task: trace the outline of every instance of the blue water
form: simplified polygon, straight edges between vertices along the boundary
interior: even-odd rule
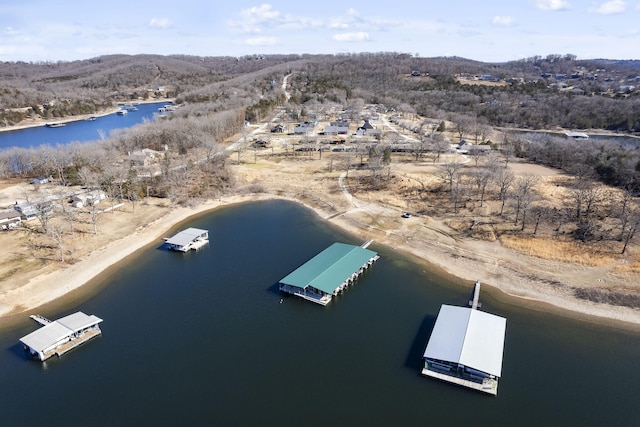
[[[176,426],[180,425],[235,426],[637,426],[640,419],[640,335],[561,317],[526,301],[508,298],[485,286],[481,292],[482,310],[508,318],[503,367],[497,398],[421,376],[422,355],[441,304],[465,305],[473,283],[460,283],[374,242],[370,248],[382,256],[350,289],[325,308],[278,292],[276,282],[335,241],[358,244],[364,239],[337,230],[310,211],[292,202],[271,201],[224,207],[167,230],[167,236],[187,226],[210,229],[211,243],[200,251],[183,254],[165,251],[158,241],[108,271],[85,290],[36,311],[52,319],[79,310],[102,317],[103,335],[58,359],[51,359],[44,364],[27,359],[17,340],[39,327],[25,315],[0,331],[0,425],[13,426]]]
[[[12,147],[30,148],[46,144],[50,145],[67,144],[73,142],[82,142],[95,141],[101,139],[101,132],[106,138],[116,129],[128,128],[141,123],[146,120],[153,120],[158,108],[168,103],[166,100],[162,102],[137,105],[138,111],[131,111],[123,117],[115,114],[99,117],[93,121],[83,120],[67,123],[66,126],[53,128],[42,126],[11,131],[0,132],[0,150]]]

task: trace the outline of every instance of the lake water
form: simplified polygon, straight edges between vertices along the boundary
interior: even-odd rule
[[[65,126],[52,128],[41,126],[12,131],[0,132],[0,149],[5,149],[11,147],[21,147],[25,148],[36,147],[45,144],[53,145],[93,141],[101,139],[101,133],[107,138],[113,130],[127,128],[141,123],[146,120],[152,120],[160,107],[169,102],[165,101],[156,103],[137,104],[138,111],[131,111],[122,116],[114,114],[98,117],[94,121],[82,120],[67,123]]]
[[[596,135],[590,134],[588,140],[571,140],[576,143],[593,142],[612,142],[618,144],[623,147],[630,148],[635,148],[640,146],[640,138],[621,134],[607,135]],[[562,137],[563,135],[557,132],[542,132],[544,131],[536,132],[526,131],[510,130],[510,134],[520,135],[526,138],[532,138],[546,135],[556,137]]]
[[[362,426],[465,425],[492,426],[637,426],[640,420],[640,335],[555,316],[544,310],[533,310],[484,286],[481,296],[484,310],[508,318],[502,377],[497,398],[421,376],[422,355],[441,304],[465,305],[473,283],[462,284],[428,270],[388,248],[374,245],[369,248],[380,253],[382,257],[344,294],[325,307],[278,293],[276,282],[335,241],[361,245],[362,240],[331,227],[312,212],[290,202],[270,201],[224,207],[184,223],[166,235],[188,226],[210,229],[211,244],[196,253],[175,253],[164,250],[157,242],[116,266],[97,280],[90,295],[83,289],[62,302],[36,310],[51,319],[79,310],[104,318],[102,336],[61,357],[42,363],[26,359],[18,339],[39,327],[28,318],[0,329],[0,424],[10,426],[218,425],[223,426]]]

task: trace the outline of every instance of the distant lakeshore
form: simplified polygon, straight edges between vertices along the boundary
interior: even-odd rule
[[[31,128],[44,126],[49,123],[58,123],[65,124],[89,119],[91,117],[102,117],[117,113],[121,108],[116,105],[111,108],[98,111],[98,112],[86,114],[76,115],[55,119],[48,119],[40,117],[24,120],[18,124],[4,127],[0,127],[0,132],[7,132]],[[139,104],[166,103],[175,103],[175,98],[167,98],[165,99],[155,99],[130,101],[130,103]],[[118,104],[127,104],[127,102],[122,102]]]

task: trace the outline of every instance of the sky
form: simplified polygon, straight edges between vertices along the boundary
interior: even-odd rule
[[[423,57],[456,56],[486,62],[500,62],[553,54],[573,54],[579,59],[640,59],[640,0],[491,0],[477,1],[381,0],[254,1],[236,0],[107,0],[30,0],[26,3],[0,1],[0,61],[69,61],[113,54],[180,54],[202,56],[240,56],[258,54],[331,54],[374,52],[399,52]]]

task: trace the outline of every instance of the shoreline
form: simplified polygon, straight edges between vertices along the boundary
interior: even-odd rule
[[[632,309],[567,298],[559,292],[555,294],[545,287],[536,287],[510,277],[505,280],[487,275],[482,266],[465,263],[465,268],[448,258],[451,254],[438,239],[423,242],[423,247],[416,247],[414,242],[402,241],[401,236],[388,235],[384,237],[371,235],[371,227],[354,220],[345,213],[337,215],[312,206],[297,198],[262,193],[258,194],[234,195],[206,201],[194,208],[181,207],[170,209],[166,214],[126,237],[109,243],[105,246],[90,253],[74,264],[64,266],[56,271],[35,277],[26,284],[7,293],[0,304],[0,318],[7,320],[20,317],[26,313],[44,305],[64,300],[65,296],[90,284],[111,267],[158,240],[172,228],[183,222],[221,207],[237,204],[271,200],[285,200],[298,203],[313,211],[322,219],[351,234],[362,236],[390,249],[400,251],[418,263],[434,267],[461,284],[467,281],[471,283],[479,279],[483,285],[489,287],[492,297],[500,300],[509,299],[528,309],[549,311],[560,316],[636,332],[640,331],[640,316]],[[51,283],[65,283],[52,289]],[[470,272],[477,276],[470,278]]]
[[[5,127],[0,127],[0,132],[8,132],[22,130],[37,127],[42,127],[49,123],[61,123],[66,124],[86,120],[90,117],[102,117],[114,114],[121,109],[118,105],[114,107],[94,113],[84,114],[73,116],[69,116],[58,119],[33,118],[25,120],[18,124]],[[175,98],[169,98],[164,100],[152,100],[130,101],[133,103],[142,104],[174,102]],[[26,121],[29,123],[22,123]]]

